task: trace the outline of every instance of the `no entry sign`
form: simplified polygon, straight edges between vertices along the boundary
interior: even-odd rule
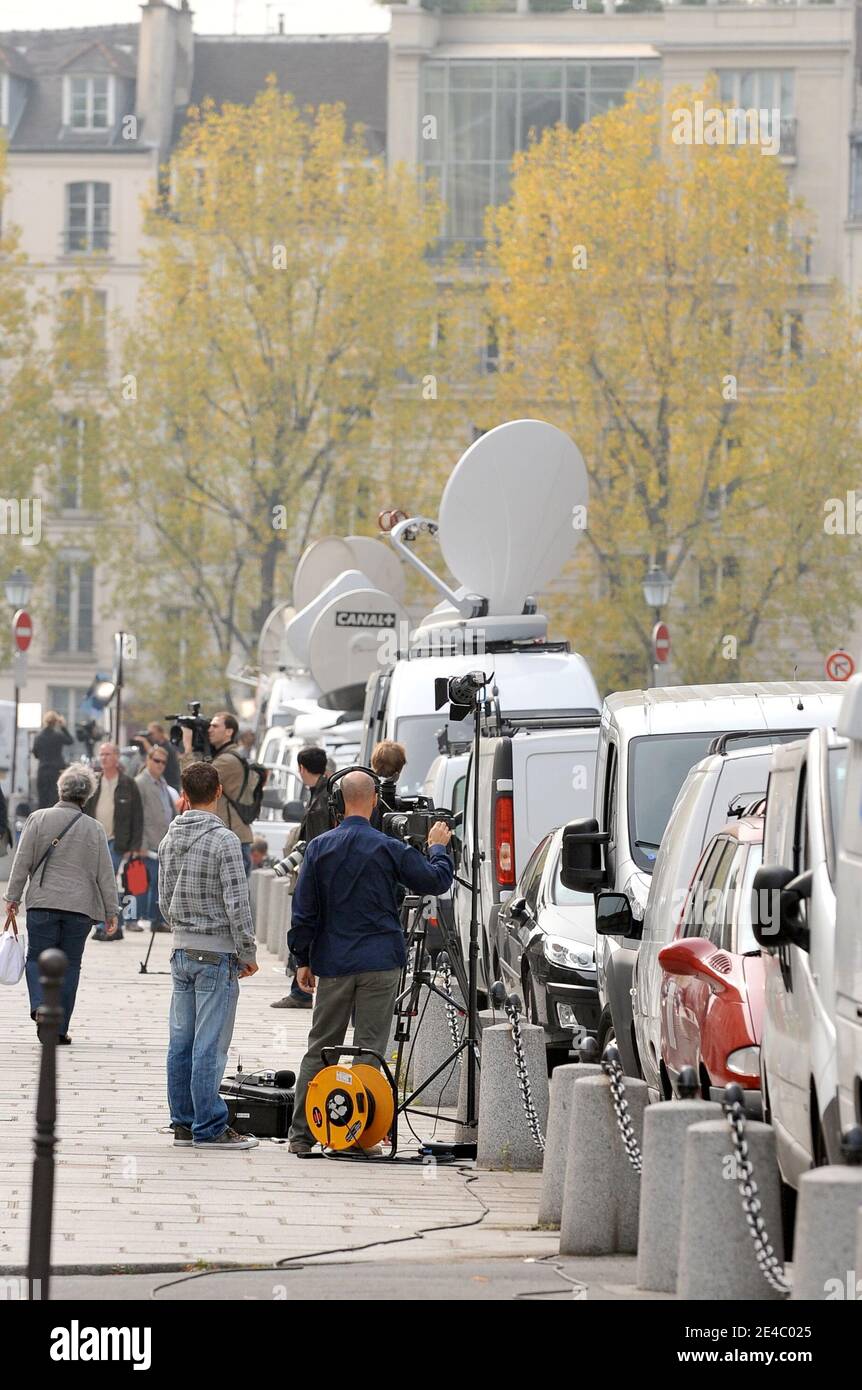
[[[832,652],[827,658],[825,668],[828,678],[835,681],[846,681],[854,674],[855,664],[850,654],[840,649]]]
[[[666,663],[669,657],[671,648],[669,628],[664,622],[659,622],[654,626],[652,634],[652,641],[655,662]]]
[[[23,609],[17,611],[14,616],[12,626],[15,643],[18,650],[25,653],[31,644],[33,633],[32,621],[28,613]]]

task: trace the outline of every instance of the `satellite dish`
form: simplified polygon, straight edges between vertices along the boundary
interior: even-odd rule
[[[405,585],[403,568],[396,554],[388,547],[375,538],[364,536],[348,536],[345,543],[351,548],[354,557],[353,566],[368,576],[374,586],[402,601],[404,596]]]
[[[280,659],[282,638],[286,627],[296,611],[288,600],[282,600],[273,607],[262,626],[258,641],[258,664],[263,672],[274,670],[278,666]]]
[[[321,593],[331,581],[344,571],[357,568],[357,562],[352,549],[348,542],[337,537],[332,536],[323,538],[308,546],[302,554],[295,570],[293,588],[293,602],[297,611],[303,609]]]
[[[395,647],[408,622],[407,610],[391,595],[366,584],[339,593],[317,612],[308,640],[309,667],[323,694],[334,690],[365,683],[369,675],[382,664],[392,660],[394,651],[382,652],[382,644],[388,633],[390,649]]]
[[[374,587],[365,575],[353,567],[339,574],[333,579],[301,610],[297,612],[285,629],[281,653],[281,664],[289,668],[307,668],[309,664],[308,640],[312,627],[318,615],[328,603],[339,595],[355,589]]]
[[[574,551],[582,530],[575,525],[575,507],[587,505],[588,480],[581,452],[567,434],[549,423],[533,420],[506,422],[483,435],[465,451],[445,485],[439,511],[439,544],[448,568],[465,589],[487,599],[489,615],[521,614],[525,599],[543,588],[558,573]]]

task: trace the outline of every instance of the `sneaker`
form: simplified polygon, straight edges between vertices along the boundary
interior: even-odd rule
[[[104,941],[108,940],[107,934],[104,928],[96,926],[90,940],[95,941]]]
[[[307,1158],[311,1156],[313,1149],[313,1145],[303,1141],[291,1141],[288,1146],[288,1152],[293,1155],[300,1158]]]
[[[193,1136],[191,1128],[179,1125],[173,1126],[173,1142],[175,1147],[193,1147]]]
[[[304,1000],[298,1000],[293,995],[288,995],[270,1005],[270,1007],[277,1008],[303,1009],[308,1010],[313,1008],[313,1002],[310,998],[307,1002]]]
[[[242,1135],[229,1127],[214,1139],[208,1140],[192,1139],[193,1147],[228,1149],[233,1150],[244,1150],[259,1146],[259,1139],[249,1135]]]
[[[139,922],[127,922],[125,926],[125,931],[134,932],[143,932],[144,928]]]

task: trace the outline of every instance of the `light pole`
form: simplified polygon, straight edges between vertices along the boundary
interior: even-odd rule
[[[19,565],[6,579],[4,588],[6,600],[13,612],[13,634],[15,630],[14,619],[20,610],[25,610],[32,591],[32,581]],[[17,765],[17,749],[18,715],[20,691],[19,673],[22,657],[21,652],[16,652],[13,658],[14,706],[11,759],[10,786],[10,795],[14,806]]]
[[[653,656],[651,677],[654,687],[658,684],[658,662],[656,658],[656,639],[661,617],[661,610],[668,602],[672,586],[672,581],[665,571],[652,563],[642,582],[642,589],[646,604],[655,611],[656,625],[653,631],[652,644],[652,652]]]

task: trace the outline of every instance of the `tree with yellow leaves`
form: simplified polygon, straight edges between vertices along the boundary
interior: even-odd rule
[[[271,82],[250,107],[208,105],[191,118],[147,221],[151,241],[139,312],[124,351],[122,405],[111,427],[117,464],[114,474],[115,542],[123,557],[119,592],[140,641],[157,657],[172,697],[230,698],[224,674],[231,657],[254,661],[259,630],[276,599],[289,596],[295,562],[310,538],[334,526],[370,530],[380,505],[378,484],[390,477],[393,455],[402,473],[409,458],[404,436],[409,434],[414,468],[435,426],[423,383],[434,371],[431,349],[435,286],[427,255],[439,217],[431,199],[423,203],[412,176],[370,157],[360,129],[347,130],[341,107],[303,112]]]
[[[805,288],[806,214],[790,197],[783,168],[756,143],[679,144],[680,112],[699,100],[716,105],[715,92],[676,92],[664,103],[657,87],[641,86],[624,103],[574,132],[558,125],[516,159],[510,203],[489,214],[490,307],[500,323],[504,348],[497,403],[509,414],[543,416],[569,430],[585,455],[591,490],[586,533],[569,591],[554,602],[605,687],[641,686],[649,669],[652,614],[643,600],[642,579],[651,563],[662,567],[673,581],[671,607],[676,675],[691,681],[791,675],[796,651],[815,639],[820,648],[845,632],[861,589],[847,539],[824,532],[824,503],[854,484],[861,408],[858,326],[837,293],[817,306]],[[823,674],[804,662],[800,674]]]

